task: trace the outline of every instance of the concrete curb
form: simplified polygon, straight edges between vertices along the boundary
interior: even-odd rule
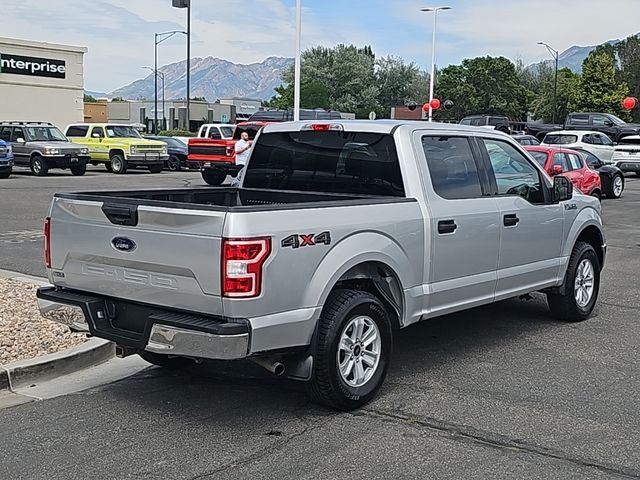
[[[93,338],[82,344],[59,352],[0,366],[0,390],[7,389],[13,391],[17,388],[40,383],[64,375],[76,372],[106,362],[115,356],[115,343],[106,340]],[[13,280],[42,286],[50,284],[46,279],[0,269],[0,278]]]
[[[38,384],[51,379],[79,371],[105,362],[115,357],[115,344],[106,340],[94,338],[82,344],[59,352],[16,362],[1,367],[7,378],[7,388],[13,391],[18,388]],[[0,389],[2,389],[2,374],[0,374]]]

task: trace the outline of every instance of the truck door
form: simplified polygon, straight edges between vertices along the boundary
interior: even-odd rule
[[[11,140],[14,156],[14,161],[16,165],[30,165],[30,155],[27,148],[26,143],[27,139],[25,135],[24,129],[21,127],[14,127],[11,134]],[[22,140],[19,142],[18,140]]]
[[[486,196],[477,158],[473,153],[473,148],[469,137],[417,132],[413,143],[418,146],[418,157],[428,168],[421,168],[430,217],[428,224],[430,229],[431,251],[426,253],[429,296],[429,310],[431,314],[443,314],[493,301],[499,250],[499,213],[495,198]]]
[[[484,138],[479,142],[485,158],[495,199],[499,206],[500,246],[495,299],[499,300],[534,291],[556,284],[560,270],[563,233],[563,205],[549,203],[547,179],[528,157],[507,140],[488,138]]]

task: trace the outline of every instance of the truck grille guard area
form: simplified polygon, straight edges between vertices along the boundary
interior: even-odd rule
[[[88,331],[94,336],[112,341],[120,345],[134,349],[151,351],[157,353],[212,359],[234,359],[247,357],[249,338],[249,324],[247,320],[208,316],[167,310],[142,304],[52,287],[42,287],[36,292],[41,313],[46,318],[64,324],[77,331]]]

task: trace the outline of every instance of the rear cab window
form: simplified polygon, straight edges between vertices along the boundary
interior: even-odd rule
[[[243,187],[251,188],[303,191],[363,195],[404,197],[405,193],[394,138],[389,134],[361,132],[328,131],[322,132],[310,131],[263,133],[255,144],[244,176]]]

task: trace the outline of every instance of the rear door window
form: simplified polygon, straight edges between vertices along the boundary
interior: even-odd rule
[[[94,127],[91,132],[91,137],[94,137],[94,135],[97,135],[96,139],[97,138],[104,138],[104,132],[102,128],[103,127]]]
[[[574,115],[570,115],[568,123],[572,125],[588,125],[589,123],[589,115],[587,114],[576,114]]]
[[[66,135],[68,137],[85,137],[88,131],[89,127],[90,126],[69,126],[67,130]]]
[[[438,136],[423,136],[422,143],[433,188],[440,197],[451,200],[482,197],[482,189],[477,167],[468,138],[462,137]]]
[[[26,138],[22,127],[14,127],[11,137],[11,142],[16,142],[20,138],[26,141]]]
[[[583,168],[582,161],[579,157],[578,155],[569,153],[567,155],[569,159],[569,163],[571,167],[572,170],[579,170]]]
[[[262,134],[254,145],[243,182],[243,187],[252,188],[353,194],[360,195],[404,196],[404,188],[394,138],[389,134],[334,131],[301,131],[297,132],[277,132]]]
[[[563,153],[555,153],[553,157],[552,166],[554,166],[558,165],[562,168],[562,172],[566,172],[570,171],[570,169],[568,161],[565,154]]]

